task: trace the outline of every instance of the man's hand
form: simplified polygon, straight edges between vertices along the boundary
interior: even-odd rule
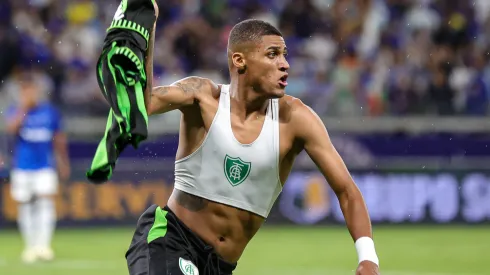
[[[359,265],[356,271],[356,275],[378,275],[380,274],[378,266],[374,263],[370,261],[362,261]]]

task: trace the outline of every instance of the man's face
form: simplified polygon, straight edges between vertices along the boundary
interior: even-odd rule
[[[20,93],[22,98],[28,98],[37,99],[38,95],[38,88],[32,80],[28,80],[23,82],[20,84],[20,89],[21,93]]]
[[[19,94],[20,98],[19,98],[21,103],[26,107],[30,107],[34,106],[39,99],[40,93],[39,95],[40,88],[37,84],[34,79],[34,76],[31,74],[27,72],[20,76],[19,83],[20,92]]]
[[[274,35],[267,36],[263,36],[261,43],[255,45],[249,52],[245,53],[245,59],[247,67],[246,72],[248,81],[252,84],[255,90],[260,93],[263,93],[273,98],[279,98],[284,96],[287,83],[289,64],[286,59],[287,53],[287,49],[283,37]]]

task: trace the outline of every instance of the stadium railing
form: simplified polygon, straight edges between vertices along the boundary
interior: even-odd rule
[[[322,119],[330,132],[369,133],[388,133],[392,132],[419,133],[439,132],[462,133],[490,133],[490,119],[487,117],[437,117],[415,116],[408,116],[406,117],[323,117]],[[71,117],[65,119],[65,126],[68,133],[73,137],[103,133],[106,123],[106,118],[82,117]],[[178,113],[175,111],[159,117],[150,118],[150,123],[149,128],[150,134],[156,135],[178,133],[179,119]],[[0,132],[4,132],[5,126],[3,120],[0,124]]]

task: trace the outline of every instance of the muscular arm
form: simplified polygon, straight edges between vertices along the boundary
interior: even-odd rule
[[[155,22],[151,31],[150,37],[148,43],[148,47],[145,62],[145,71],[147,75],[147,83],[146,88],[144,92],[145,104],[146,109],[148,110],[150,105],[151,97],[151,93],[153,86],[153,56],[155,36],[156,26],[156,22]],[[156,18],[157,21],[159,14],[159,10],[158,5],[155,0],[153,2]]]
[[[147,85],[144,94],[146,107],[148,115],[160,114],[192,105],[198,100],[198,95],[201,94],[218,90],[218,86],[211,81],[207,79],[196,77],[188,77],[178,81],[168,86],[153,87],[153,55],[155,35],[156,23],[155,23],[151,31],[145,63],[145,70],[147,74]],[[154,6],[157,19],[159,15],[158,6],[154,0]]]
[[[305,150],[318,167],[325,177],[338,198],[349,231],[354,241],[362,237],[372,237],[371,223],[365,203],[361,193],[351,177],[342,159],[332,144],[326,129],[320,118],[308,107],[298,100],[295,105],[298,107],[294,113],[292,121],[296,130],[298,139],[302,142]]]
[[[155,23],[152,30],[151,29],[151,33],[148,44],[148,48],[146,57],[145,62],[145,70],[147,78],[146,88],[144,92],[145,104],[146,109],[148,110],[151,100],[151,93],[153,85],[153,57],[154,45],[155,33],[156,23]]]
[[[219,89],[215,83],[208,79],[197,77],[187,77],[168,86],[156,87],[152,89],[150,106],[147,112],[151,115],[159,114],[193,105],[198,101],[200,96],[204,94],[209,94]]]

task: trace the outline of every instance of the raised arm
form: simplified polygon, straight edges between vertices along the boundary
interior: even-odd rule
[[[211,93],[218,90],[218,86],[212,81],[208,79],[192,76],[193,77],[188,77],[178,81],[168,86],[162,86],[153,88],[151,95],[150,105],[148,109],[148,114],[151,115],[159,114],[178,109],[181,110],[185,107],[193,105],[199,101],[200,96]]]
[[[372,239],[371,221],[364,200],[360,191],[354,182],[344,162],[332,144],[326,129],[323,123],[316,113],[297,99],[294,103],[296,106],[292,120],[296,132],[296,136],[303,145],[305,150],[325,177],[338,199],[349,231],[354,241],[358,254],[360,264],[356,274],[378,274],[378,260]]]
[[[208,79],[193,76],[182,79],[168,86],[153,87],[153,55],[155,31],[155,26],[151,33],[147,55],[145,62],[145,66],[147,74],[147,87],[145,91],[145,104],[148,115],[160,114],[192,105],[195,103],[198,98],[198,94],[203,94],[217,90],[219,88],[215,83]]]
[[[154,45],[155,35],[156,23],[155,23],[151,31],[151,33],[148,44],[148,48],[145,61],[145,71],[147,75],[147,79],[146,88],[144,92],[145,106],[148,111],[151,99],[151,93],[153,86],[153,57]]]
[[[178,81],[168,86],[153,87],[153,55],[155,31],[155,26],[151,33],[148,50],[145,62],[145,66],[147,74],[147,87],[144,94],[145,96],[145,104],[148,115],[160,114],[194,104],[196,95],[198,91],[216,86],[207,79],[196,77],[188,77]]]
[[[145,70],[147,74],[147,82],[146,89],[144,93],[145,99],[145,104],[148,115],[160,114],[192,105],[198,100],[200,94],[212,93],[214,91],[218,90],[218,86],[215,83],[208,79],[197,77],[188,77],[178,81],[168,86],[153,87],[153,56],[155,36],[156,22],[151,30],[145,62]],[[159,10],[155,0],[153,2],[157,19],[159,15]]]
[[[148,47],[146,55],[145,64],[145,71],[147,75],[147,83],[146,88],[144,93],[145,105],[146,109],[148,110],[151,99],[151,92],[153,88],[153,58],[154,46],[156,27],[156,20],[150,33],[150,37],[148,43]],[[158,5],[156,1],[152,1],[154,7],[156,19],[157,20],[159,16],[159,9]]]

